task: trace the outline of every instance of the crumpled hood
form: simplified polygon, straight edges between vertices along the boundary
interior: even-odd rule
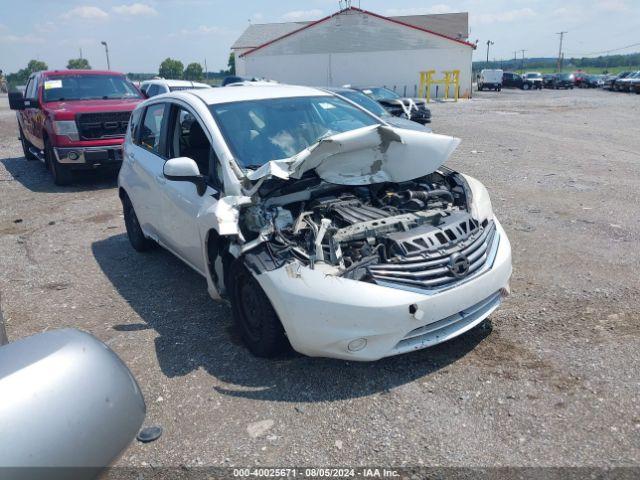
[[[247,173],[247,179],[254,181],[269,176],[285,179],[293,178],[298,179],[307,171],[314,170],[324,180],[331,183],[345,185],[362,185],[386,182],[404,182],[432,173],[445,162],[459,144],[461,139],[448,136],[424,132],[396,128],[384,125],[375,125],[329,136],[291,157],[284,159],[270,161],[254,171]]]

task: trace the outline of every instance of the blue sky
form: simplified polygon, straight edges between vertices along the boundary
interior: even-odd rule
[[[275,1],[243,0],[142,0],[134,2],[123,0],[82,1],[60,0],[5,0],[0,18],[0,68],[9,73],[23,67],[31,57],[43,60],[52,68],[64,68],[68,59],[78,57],[80,47],[94,68],[107,68],[101,39],[109,43],[112,69],[126,72],[156,72],[161,60],[168,56],[180,59],[184,63],[207,61],[209,70],[218,70],[225,67],[230,46],[250,22],[259,23],[317,19],[338,9],[338,0]],[[566,29],[565,50],[568,56],[589,54],[623,47],[639,42],[640,0],[510,0],[416,1],[353,0],[353,5],[385,15],[398,15],[468,11],[470,15],[470,41],[479,40],[479,47],[473,58],[479,60],[485,58],[487,38],[495,42],[490,53],[491,58],[512,58],[515,50],[526,49],[526,56],[556,56],[558,47],[558,36],[554,33]],[[615,53],[627,53],[640,50],[639,45]]]

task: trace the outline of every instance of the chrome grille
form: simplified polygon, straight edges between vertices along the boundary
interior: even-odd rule
[[[394,257],[386,263],[368,266],[369,272],[375,281],[402,284],[419,288],[437,288],[461,280],[481,268],[487,260],[491,246],[494,240],[496,228],[492,221],[483,226],[474,224],[476,228],[467,235],[465,239],[457,242],[448,248],[438,250],[432,253],[424,253]],[[463,275],[455,274],[455,260],[462,257],[466,258],[469,267]]]

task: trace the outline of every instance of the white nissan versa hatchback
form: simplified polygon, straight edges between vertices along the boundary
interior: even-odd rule
[[[274,356],[290,345],[301,354],[367,361],[428,347],[460,335],[486,319],[508,293],[512,267],[510,241],[493,213],[487,190],[479,181],[441,166],[460,142],[455,137],[395,128],[347,100],[313,88],[277,85],[172,92],[142,102],[133,113],[124,146],[124,159],[118,182],[128,236],[134,248],[141,252],[159,243],[205,277],[213,299],[228,298],[241,335],[251,352],[260,356]]]

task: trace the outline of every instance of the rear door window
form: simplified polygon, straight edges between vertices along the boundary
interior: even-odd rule
[[[144,109],[140,108],[141,109],[134,110],[130,118],[129,126],[131,134],[132,142],[137,145],[139,145],[139,138],[140,122]]]

